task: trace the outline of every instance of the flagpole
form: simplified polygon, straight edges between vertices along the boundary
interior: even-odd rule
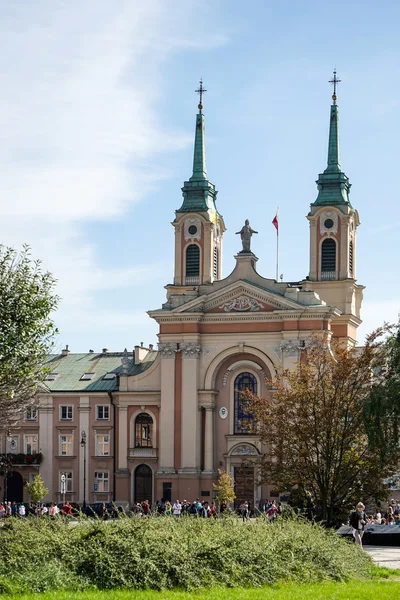
[[[276,252],[276,280],[278,283],[279,264],[279,224],[277,228],[276,227],[277,233]],[[276,217],[278,221],[278,215],[279,207],[277,207]]]

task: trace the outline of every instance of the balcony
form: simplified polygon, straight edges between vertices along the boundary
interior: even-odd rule
[[[134,448],[129,448],[129,458],[157,458],[157,448],[147,447],[138,447]]]
[[[186,276],[185,279],[185,285],[199,285],[200,283],[200,277],[198,276]]]
[[[42,453],[29,454],[19,453],[8,453],[6,454],[0,454],[0,465],[15,466],[28,466],[30,465],[37,466],[41,464],[43,460],[43,456]]]

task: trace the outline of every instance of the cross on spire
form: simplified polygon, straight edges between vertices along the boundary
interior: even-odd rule
[[[329,83],[333,84],[334,88],[334,93],[333,91],[332,99],[335,106],[337,98],[336,92],[336,88],[337,84],[341,82],[341,80],[337,78],[336,73],[336,69],[334,69],[333,75],[333,79],[330,80]]]
[[[207,92],[207,91],[203,86],[203,82],[201,77],[199,84],[199,88],[194,91],[199,94],[199,101],[198,108],[200,112],[201,113],[203,106],[202,101],[203,93]]]

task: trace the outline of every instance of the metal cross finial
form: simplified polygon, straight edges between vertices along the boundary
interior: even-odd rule
[[[337,84],[341,82],[341,80],[337,78],[336,73],[336,69],[334,69],[333,75],[333,79],[330,80],[329,83],[333,84],[334,88],[334,91],[332,97],[334,105],[335,104],[336,104],[337,97],[336,92],[336,88]]]
[[[199,102],[198,107],[200,112],[200,114],[203,107],[202,101],[203,93],[207,92],[208,91],[204,88],[203,87],[203,82],[201,77],[199,87],[195,92],[199,94],[200,98],[199,97]]]

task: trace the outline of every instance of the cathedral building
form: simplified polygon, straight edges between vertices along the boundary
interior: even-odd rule
[[[42,398],[39,410],[30,410],[21,425],[2,440],[0,450],[15,455],[7,477],[8,500],[28,500],[22,484],[39,471],[49,489],[48,500],[62,501],[63,484],[67,499],[81,503],[112,500],[121,503],[161,499],[211,500],[218,469],[229,471],[235,479],[237,503],[247,499],[252,503],[279,495],[268,483],[258,486],[251,460],[260,455],[261,445],[239,392],[247,388],[258,395],[268,396],[271,392],[271,382],[278,368],[293,368],[307,342],[316,332],[339,338],[346,344],[355,344],[360,315],[363,286],[356,283],[358,213],[349,202],[350,184],[340,163],[338,109],[334,92],[330,118],[327,166],[317,179],[318,194],[307,215],[310,225],[310,274],[302,281],[287,283],[257,273],[257,258],[251,249],[252,229],[247,220],[240,231],[242,247],[235,257],[237,265],[229,275],[222,275],[222,255],[225,224],[217,206],[217,190],[208,178],[206,163],[205,120],[201,99],[196,117],[192,174],[182,187],[183,199],[176,211],[174,221],[174,271],[166,288],[166,301],[160,308],[147,312],[159,325],[159,348],[135,346],[134,351],[75,354],[66,349],[49,360],[48,394]]]

